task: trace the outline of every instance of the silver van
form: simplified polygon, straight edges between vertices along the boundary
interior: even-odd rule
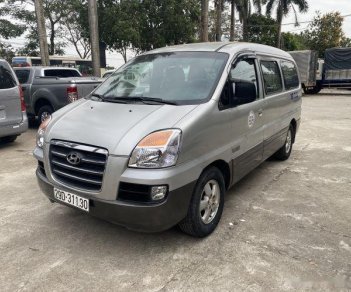
[[[0,59],[0,142],[12,142],[16,140],[17,136],[24,132],[28,129],[28,122],[26,113],[26,109],[22,90],[18,82],[17,78],[9,64],[4,59]]]
[[[39,163],[36,173],[41,189],[51,201],[69,206],[131,229],[154,232],[165,230],[178,224],[183,231],[193,236],[204,237],[215,229],[222,215],[226,190],[261,163],[271,156],[283,161],[289,158],[300,121],[301,107],[301,88],[295,62],[289,54],[276,48],[251,43],[199,43],[157,49],[136,57],[115,72],[89,96],[65,107],[56,112],[40,126],[37,136],[37,144],[34,154]]]

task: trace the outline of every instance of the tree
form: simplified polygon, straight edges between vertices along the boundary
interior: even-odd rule
[[[306,31],[303,33],[303,37],[306,39],[308,47],[313,50],[318,51],[320,57],[323,57],[326,49],[333,47],[337,47],[347,44],[342,41],[346,39],[342,28],[343,22],[343,18],[339,12],[333,12],[322,15],[318,11],[316,15]]]
[[[276,39],[277,30],[278,30],[277,26],[277,22],[273,19],[271,17],[262,15],[255,13],[250,16],[248,23],[249,31],[248,29],[247,40],[251,42],[273,46],[274,46]]]
[[[6,39],[17,37],[23,34],[26,29],[26,26],[22,24],[15,24],[8,20],[9,19],[0,18],[0,37]],[[0,0],[1,9],[0,10],[0,17],[3,17],[10,14],[11,11],[10,8],[5,6],[4,4],[5,0]]]
[[[286,33],[282,33],[281,41],[282,43],[282,49],[286,51],[305,50],[309,49],[306,43],[306,40],[304,36],[300,34],[296,34],[288,32],[284,32]]]
[[[222,35],[222,15],[224,8],[224,0],[215,0],[215,9],[216,13],[215,28],[215,41],[221,41]]]
[[[201,0],[201,19],[200,26],[201,30],[200,31],[200,41],[205,42],[209,41],[208,40],[208,18],[209,8],[209,4],[208,0]]]
[[[50,63],[49,58],[48,46],[47,41],[47,37],[45,25],[45,20],[44,15],[43,4],[42,0],[35,0],[35,9],[37,25],[38,37],[40,46],[41,64],[45,66],[49,66]]]
[[[295,4],[298,8],[299,12],[306,12],[308,9],[308,4],[306,0],[264,0],[264,3],[267,4],[266,9],[266,15],[271,15],[274,7],[277,6],[276,14],[276,18],[278,25],[278,29],[276,41],[276,45],[279,49],[281,46],[281,28],[283,17],[287,15],[291,10],[291,9],[294,11],[295,15],[296,23],[298,23],[297,18],[297,14],[296,10],[294,6]]]
[[[236,0],[236,4],[239,15],[239,18],[242,24],[243,37],[243,41],[248,41],[249,27],[248,28],[249,20],[250,16],[252,12],[252,7],[256,8],[259,14],[261,14],[261,8],[262,0],[253,0],[252,4],[250,0]]]
[[[50,40],[49,47],[49,54],[63,54],[66,43],[63,41],[57,42],[57,39],[63,37],[63,29],[61,20],[68,10],[68,4],[72,1],[50,0],[43,0],[43,5],[46,28],[49,31],[48,36]],[[36,18],[34,10],[34,6],[35,0],[1,0],[4,4],[1,11],[6,10],[7,14],[20,23],[19,25],[25,28],[29,33],[28,44],[32,46],[35,42],[39,44],[39,38],[37,32],[37,27]],[[27,50],[26,45],[23,50]]]
[[[15,51],[12,46],[7,44],[1,43],[0,44],[0,58],[4,58],[6,60],[10,63],[12,62],[12,59],[15,55]]]
[[[230,41],[234,41],[235,37],[235,17],[236,1],[234,0],[230,0],[231,15],[230,18]]]

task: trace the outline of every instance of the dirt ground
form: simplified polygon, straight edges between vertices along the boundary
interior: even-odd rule
[[[174,228],[166,232],[155,234],[136,233],[91,217],[64,206],[50,203],[38,188],[35,176],[36,162],[32,155],[35,142],[35,127],[20,136],[15,143],[0,146],[0,291],[166,291],[170,290],[197,291],[302,291],[351,291],[351,91],[323,91],[320,95],[303,96],[303,113],[301,126],[290,160],[283,162],[267,161],[241,181],[227,193],[223,217],[216,231],[206,239],[195,239],[185,235]]]

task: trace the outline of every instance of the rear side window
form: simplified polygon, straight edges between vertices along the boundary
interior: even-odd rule
[[[280,72],[278,64],[276,61],[261,61],[262,74],[263,74],[265,92],[267,95],[275,93],[282,91],[282,81]]]
[[[299,80],[297,71],[296,67],[294,63],[289,61],[282,61],[281,64],[281,68],[282,70],[285,87],[286,90],[297,88],[298,88],[299,84]]]
[[[15,73],[20,83],[23,84],[27,83],[29,78],[30,72],[30,70],[20,69],[22,70],[15,70]]]
[[[46,69],[44,72],[44,76],[57,77],[64,77],[62,78],[69,77],[78,77],[82,76],[78,73],[79,72],[75,70],[63,69]]]
[[[15,87],[17,84],[17,83],[11,71],[9,66],[5,63],[0,62],[0,89],[6,89]]]

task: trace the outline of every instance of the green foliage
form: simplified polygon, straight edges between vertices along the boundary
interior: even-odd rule
[[[284,33],[282,33],[282,49],[286,51],[305,50],[309,49],[309,48],[306,44],[307,41],[306,40],[304,36],[300,34],[295,34],[288,32]]]
[[[116,50],[121,53],[126,61],[126,53],[127,49],[131,49],[137,52],[140,52],[164,46],[191,42],[195,41],[195,36],[198,29],[198,22],[200,14],[200,4],[198,0],[125,0],[121,1],[107,0],[98,1],[99,33],[100,40],[106,44],[108,49]],[[83,31],[82,34],[89,39],[89,27],[86,1],[84,1],[81,10],[80,18],[78,20]]]
[[[0,0],[0,37],[6,39],[17,37],[23,34],[26,29],[25,25],[17,24],[12,23],[12,22],[7,19],[4,18],[4,16],[8,16],[12,13],[10,7],[6,7],[4,1],[6,0]]]
[[[0,58],[2,58],[6,60],[10,63],[11,63],[12,59],[15,55],[15,51],[11,45],[7,45],[7,44],[0,43]]]
[[[268,45],[273,46],[275,45],[277,32],[278,31],[277,26],[277,22],[269,16],[266,16],[255,13],[249,17],[248,28],[249,26],[248,35],[248,41],[251,42]]]
[[[319,57],[323,57],[326,49],[334,47],[338,47],[346,44],[345,41],[345,37],[344,33],[342,29],[343,22],[343,18],[339,12],[333,12],[322,15],[318,12],[314,18],[308,29],[303,33],[303,37],[307,40],[307,45],[310,49],[318,51]]]
[[[276,6],[277,7],[276,12],[276,19],[279,25],[278,28],[276,45],[277,47],[281,47],[281,27],[282,21],[284,16],[288,15],[291,10],[293,10],[295,17],[296,24],[298,23],[297,14],[295,7],[296,5],[298,8],[299,12],[305,12],[308,10],[309,6],[307,1],[305,0],[263,0],[264,4],[268,4],[266,6],[266,15],[272,15],[273,8]]]

